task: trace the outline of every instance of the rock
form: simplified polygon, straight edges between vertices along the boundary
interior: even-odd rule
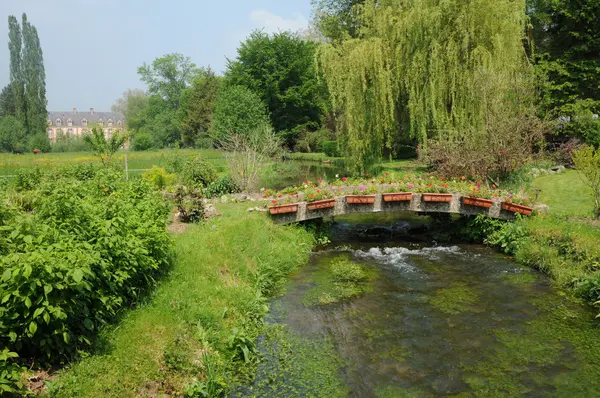
[[[256,207],[252,207],[247,209],[247,212],[257,211],[260,212],[266,212],[269,210],[266,208]]]
[[[222,204],[223,203],[228,203],[229,199],[228,199],[227,195],[223,195],[220,200]]]
[[[213,217],[217,217],[223,215],[211,204],[207,204],[205,207],[204,212],[205,210],[205,214],[204,218],[206,219],[209,219]]]
[[[551,168],[552,171],[556,173],[560,173],[564,171],[565,170],[565,166],[561,165],[559,165]]]
[[[537,214],[547,214],[549,210],[549,206],[548,206],[544,204],[538,204],[534,206],[534,208]]]

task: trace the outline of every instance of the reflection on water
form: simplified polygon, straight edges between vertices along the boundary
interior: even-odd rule
[[[338,224],[334,230],[342,239],[313,254],[311,262],[292,277],[286,295],[273,301],[268,323],[285,326],[277,332],[263,339],[259,345],[265,357],[259,366],[257,381],[248,395],[265,396],[353,396],[359,397],[498,396],[600,396],[600,332],[593,320],[593,313],[581,304],[571,302],[550,285],[549,279],[533,270],[519,266],[509,259],[479,245],[436,246],[406,241],[399,231],[411,229],[406,222],[385,226]],[[332,259],[342,255],[376,273],[373,289],[359,297],[335,304],[311,306],[303,305],[303,296],[316,284],[312,276]],[[363,235],[373,228],[396,231],[390,239],[360,243]]]
[[[272,165],[271,169],[265,172],[261,180],[262,186],[278,190],[289,186],[300,185],[306,181],[317,181],[321,178],[327,181],[334,181],[337,175],[343,176],[345,172],[342,162],[330,163],[322,163],[303,161],[286,161],[284,162],[276,163]]]

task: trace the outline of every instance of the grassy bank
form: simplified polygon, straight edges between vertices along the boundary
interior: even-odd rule
[[[152,298],[144,305],[128,314],[116,328],[104,331],[102,338],[104,342],[95,353],[62,371],[51,385],[49,392],[52,396],[67,397],[77,396],[98,397],[157,396],[161,394],[180,395],[186,392],[200,396],[225,392],[235,379],[251,372],[255,363],[254,345],[265,315],[267,298],[280,292],[288,274],[295,268],[305,263],[312,248],[313,236],[299,228],[276,226],[262,214],[247,213],[244,204],[220,205],[223,216],[212,220],[203,225],[193,226],[183,234],[175,237],[177,259],[171,274],[158,288]]]
[[[534,189],[539,189],[538,202],[548,205],[552,214],[562,214],[588,217],[592,215],[593,203],[593,199],[591,189],[586,184],[577,170],[568,170],[559,174],[550,174],[541,176],[535,179],[532,185]]]

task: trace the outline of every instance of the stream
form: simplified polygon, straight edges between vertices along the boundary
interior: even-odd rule
[[[585,397],[600,396],[600,329],[593,310],[557,289],[546,276],[533,269],[520,266],[511,259],[485,246],[465,244],[441,245],[413,234],[427,218],[399,219],[393,214],[337,219],[332,228],[332,242],[315,250],[308,265],[292,276],[285,295],[273,300],[267,321],[269,331],[259,339],[258,348],[262,356],[254,383],[234,395],[239,396],[284,397],[304,396],[321,397],[428,397],[433,396],[480,397]],[[333,263],[340,263],[366,277],[350,291],[339,280],[345,279],[342,271],[334,281],[327,273]],[[329,291],[355,294],[350,297],[336,300]]]

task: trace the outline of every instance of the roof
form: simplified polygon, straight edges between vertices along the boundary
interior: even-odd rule
[[[125,121],[124,115],[118,112],[98,112],[94,111],[93,114],[90,112],[81,112],[77,111],[76,113],[70,112],[63,112],[60,111],[56,112],[48,112],[48,120],[51,120],[53,124],[57,119],[61,119],[65,124],[68,119],[72,120],[73,125],[82,125],[81,121],[86,118],[89,124],[95,122],[102,120],[103,121],[108,121],[110,118],[115,123],[119,121]]]

